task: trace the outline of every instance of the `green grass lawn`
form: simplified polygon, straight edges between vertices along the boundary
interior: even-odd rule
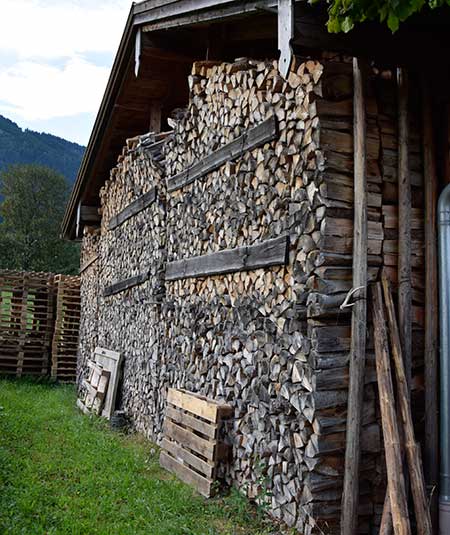
[[[105,421],[80,414],[75,407],[75,392],[73,387],[0,379],[0,502],[0,534],[45,535],[49,534],[100,535],[264,535],[280,533],[277,529],[264,522],[262,513],[255,512],[235,490],[229,496],[206,500],[160,468],[156,448],[139,436],[126,436],[110,431]]]

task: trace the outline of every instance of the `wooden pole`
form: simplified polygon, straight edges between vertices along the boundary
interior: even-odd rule
[[[390,500],[389,489],[387,489],[384,502],[382,516],[380,526],[379,535],[392,535],[392,522],[391,511]]]
[[[397,68],[398,94],[398,196],[399,200],[398,217],[399,234],[398,239],[398,307],[400,336],[405,364],[408,387],[410,391],[411,383],[412,355],[412,301],[411,278],[411,189],[409,171],[408,144],[408,79],[406,71],[402,68]]]
[[[367,195],[366,173],[365,106],[364,92],[365,80],[365,68],[361,68],[361,61],[354,57],[353,62],[354,90],[354,133],[354,232],[353,255],[353,288],[363,288],[356,293],[357,298],[352,310],[350,365],[349,378],[349,389],[347,415],[345,465],[341,518],[341,535],[353,535],[357,533],[358,521],[360,445],[360,437],[363,401],[367,318],[366,302],[367,286]]]
[[[382,288],[380,283],[376,283],[373,288],[372,300],[377,377],[386,460],[389,492],[393,527],[395,535],[411,535],[408,511],[405,483],[402,465],[399,431],[397,423],[394,395],[389,356],[389,351],[382,295]]]
[[[425,472],[428,486],[431,492],[431,512],[434,529],[437,533],[438,516],[437,491],[439,472],[438,402],[439,383],[438,378],[438,327],[439,323],[438,308],[437,249],[436,215],[437,197],[437,178],[434,141],[433,137],[431,96],[427,82],[423,79],[422,86],[422,111],[425,206],[425,353],[424,357],[425,365]]]
[[[426,492],[422,466],[420,447],[415,440],[413,422],[407,382],[401,348],[399,332],[395,312],[395,308],[388,280],[383,276],[383,283],[384,298],[387,312],[392,354],[394,362],[397,390],[398,395],[397,397],[400,410],[405,442],[406,458],[408,463],[412,493],[414,502],[416,516],[417,530],[417,535],[431,535],[432,531],[431,517],[428,508]]]

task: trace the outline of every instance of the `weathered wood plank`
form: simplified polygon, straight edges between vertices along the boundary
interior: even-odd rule
[[[199,416],[215,424],[218,419],[218,405],[196,396],[176,389],[168,388],[167,401],[172,404],[197,416]]]
[[[164,437],[161,443],[161,448],[169,453],[174,457],[183,461],[202,473],[208,478],[211,478],[213,476],[214,468],[214,463],[202,460],[201,458],[193,454],[179,445],[178,443],[171,441]]]
[[[191,277],[207,276],[230,273],[287,264],[288,260],[288,248],[289,240],[288,236],[282,236],[274,239],[267,240],[258,244],[220,251],[215,253],[175,261],[167,263],[165,279],[169,281]]]
[[[187,413],[168,405],[166,409],[166,417],[170,418],[174,423],[178,423],[190,428],[208,437],[213,439],[216,437],[217,429],[217,425],[208,423],[194,417]]]
[[[166,438],[173,439],[173,440],[194,451],[212,461],[215,459],[215,442],[208,440],[202,438],[190,431],[171,421],[166,419],[164,423],[164,431]]]
[[[417,530],[417,535],[432,535],[432,527],[430,513],[428,506],[424,480],[420,448],[415,438],[412,414],[411,410],[410,397],[405,370],[401,347],[399,331],[395,312],[395,308],[390,288],[389,283],[385,277],[382,278],[383,290],[387,313],[392,354],[394,362],[394,367],[396,379],[397,393],[397,401],[401,412],[403,427],[403,433],[405,441],[406,456],[408,463],[411,486],[416,516]]]
[[[80,267],[80,274],[84,272],[87,269],[94,263],[98,260],[99,256],[100,255],[95,255],[87,261],[84,265]]]
[[[384,315],[382,288],[380,283],[376,283],[373,287],[372,296],[372,307],[374,326],[374,335],[378,384],[383,434],[385,449],[389,493],[393,526],[395,535],[411,535],[408,511],[405,482],[403,472],[401,455],[400,440],[395,404],[395,399],[390,364],[387,331]]]
[[[127,220],[134,216],[143,210],[151,205],[156,199],[156,188],[153,188],[141,196],[131,203],[115,216],[112,217],[109,222],[108,225],[109,230],[113,230],[122,224]]]
[[[150,276],[150,269],[140,274],[124,280],[118,282],[106,287],[105,288],[103,293],[104,297],[108,297],[116,294],[126,290],[143,283],[147,281]]]
[[[353,288],[363,288],[356,292],[356,301],[353,307],[352,314],[349,384],[347,419],[347,434],[345,458],[344,487],[342,496],[341,535],[356,535],[358,526],[359,476],[360,454],[360,438],[363,401],[367,318],[366,296],[367,292],[367,256],[368,234],[366,160],[366,119],[365,100],[366,66],[354,57],[353,62],[354,92],[354,198],[358,200],[354,205],[353,275]]]
[[[193,182],[197,179],[215,170],[225,163],[238,157],[247,151],[272,140],[277,136],[278,132],[277,120],[274,115],[258,125],[252,128],[231,142],[220,148],[182,172],[167,179],[167,187],[169,192],[177,190]]]
[[[429,489],[434,489],[438,487],[439,473],[438,395],[439,388],[438,373],[438,327],[439,323],[438,306],[437,255],[436,209],[438,189],[432,119],[432,108],[430,90],[425,79],[422,86],[423,90],[422,105],[423,143],[424,170],[425,206],[425,350],[424,356],[425,370],[425,440],[424,449],[426,478]],[[437,533],[438,516],[437,493],[433,491],[430,506],[434,532]]]
[[[213,481],[202,476],[177,460],[164,451],[161,451],[160,458],[160,465],[174,474],[186,483],[193,486],[199,493],[208,498],[211,496],[212,486]]]
[[[401,67],[397,71],[398,95],[398,198],[399,202],[398,213],[398,273],[398,306],[400,335],[409,389],[411,384],[412,350],[412,307],[411,264],[411,190],[408,155],[409,150],[408,135],[408,94],[409,90],[407,72]]]

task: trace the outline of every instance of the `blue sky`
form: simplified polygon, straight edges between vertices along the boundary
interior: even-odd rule
[[[0,113],[18,123],[21,127],[50,133],[86,145],[106,85],[112,63],[118,47],[131,4],[131,0],[1,0],[0,35]]]

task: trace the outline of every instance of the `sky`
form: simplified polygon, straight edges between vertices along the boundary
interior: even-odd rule
[[[122,34],[131,5],[131,0],[0,0],[0,114],[16,122],[20,127],[53,134],[86,146],[106,86],[110,71]]]

